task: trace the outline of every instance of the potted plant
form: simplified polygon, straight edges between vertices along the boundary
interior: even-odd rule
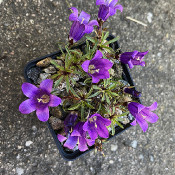
[[[78,16],[78,11],[75,7],[71,7],[72,13],[69,17],[69,21],[73,21],[70,31],[68,44],[65,45],[63,50],[60,46],[60,51],[45,56],[32,61],[28,63],[25,69],[25,77],[28,83],[23,83],[22,88],[23,94],[29,98],[20,104],[19,111],[24,114],[28,114],[36,110],[36,115],[41,122],[46,122],[59,149],[62,156],[68,160],[72,160],[87,152],[95,147],[98,150],[102,151],[102,143],[125,130],[131,126],[138,123],[144,132],[148,129],[148,122],[154,123],[158,120],[158,116],[153,111],[158,107],[155,101],[151,106],[147,107],[141,104],[139,98],[141,93],[136,90],[127,67],[127,64],[131,70],[136,65],[145,66],[144,57],[148,52],[140,52],[136,51],[122,53],[117,42],[118,38],[111,35],[103,26],[106,20],[111,16],[115,14],[117,10],[123,11],[122,5],[116,5],[117,0],[97,0],[95,5],[100,5],[98,15],[98,19],[90,21],[90,15],[83,11]],[[82,43],[76,44],[84,35],[92,33],[94,30],[95,25],[95,36],[86,36],[86,40]]]

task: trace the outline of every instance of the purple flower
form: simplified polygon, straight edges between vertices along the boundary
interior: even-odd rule
[[[128,88],[130,87],[126,88],[128,87],[124,88],[124,92],[130,94],[134,97],[138,98],[141,97],[141,92],[136,91],[134,87],[132,88]]]
[[[69,17],[69,20],[72,21],[74,21],[72,25],[70,30],[69,41],[73,42],[77,42],[79,40],[83,37],[85,33],[91,33],[93,30],[93,26],[96,25],[98,26],[98,22],[95,20],[93,20],[89,22],[90,17],[91,16],[83,11],[81,12],[79,16],[78,15],[78,10],[74,7],[73,7],[70,9],[74,11],[73,12]]]
[[[23,83],[22,88],[22,90],[25,96],[29,97],[30,98],[21,103],[19,107],[19,111],[23,114],[28,114],[36,110],[36,113],[39,120],[44,122],[48,120],[49,118],[49,108],[47,107],[54,107],[58,106],[61,102],[61,100],[60,98],[56,96],[51,94],[53,84],[53,80],[49,79],[45,79],[47,80],[42,81],[39,88],[29,83]]]
[[[82,67],[84,71],[88,73],[92,78],[92,83],[98,83],[100,79],[107,79],[111,76],[110,75],[108,70],[113,66],[113,63],[106,59],[102,59],[103,55],[98,49],[95,55],[92,60],[87,60],[83,62]]]
[[[144,54],[145,56],[148,52],[149,51],[143,52],[139,52],[135,50],[136,51],[130,52],[126,52],[122,54],[121,53],[120,60],[121,62],[125,64],[128,64],[130,69],[131,69],[135,66],[133,65],[138,65],[145,66],[145,62],[141,60],[144,58]]]
[[[88,132],[89,135],[92,140],[95,140],[98,136],[98,135],[103,138],[107,138],[109,137],[109,133],[107,128],[105,127],[108,126],[111,124],[111,121],[105,118],[103,118],[100,114],[94,113],[96,114],[91,115],[85,123],[83,127],[83,130]]]
[[[98,19],[102,19],[100,20],[105,21],[110,17],[108,16],[112,16],[117,12],[115,11],[120,10],[122,13],[123,9],[122,5],[118,4],[120,5],[116,5],[118,1],[119,0],[96,0],[96,5],[100,5],[98,15]]]
[[[151,106],[147,107],[141,104],[135,102],[131,102],[130,104],[129,102],[128,109],[133,116],[135,117],[135,120],[130,124],[132,125],[136,125],[138,123],[142,129],[144,133],[148,128],[148,123],[145,121],[151,122],[149,123],[153,123],[157,122],[158,118],[158,116],[154,113],[150,111],[153,111],[157,109],[157,102],[154,102]]]
[[[75,122],[78,116],[75,114],[70,114],[65,118],[64,122],[65,128],[65,132],[68,133],[69,133],[69,130],[70,132],[73,128],[75,124]]]
[[[78,145],[78,149],[81,151],[85,151],[89,148],[88,147],[87,145],[91,146],[95,144],[95,140],[89,139],[86,138],[86,133],[83,129],[84,122],[78,122],[74,128],[73,132],[71,134],[68,138],[67,141],[66,138],[66,137],[59,135],[57,136],[59,140],[59,141],[63,142],[64,141],[66,140],[66,142],[64,143],[64,147],[66,147],[70,149],[73,149],[76,145],[77,143]]]

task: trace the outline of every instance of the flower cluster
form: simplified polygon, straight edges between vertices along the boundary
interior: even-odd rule
[[[40,66],[41,71],[50,70],[49,79],[44,79],[36,86],[29,83],[23,83],[22,88],[23,94],[29,98],[20,104],[19,111],[23,114],[28,114],[36,110],[36,114],[39,120],[43,122],[50,121],[50,118],[53,114],[51,111],[49,115],[49,108],[54,107],[52,111],[59,105],[63,112],[58,118],[55,116],[58,126],[56,130],[57,137],[64,147],[72,150],[77,147],[81,151],[86,151],[88,147],[94,145],[98,140],[107,139],[114,134],[117,127],[125,128],[125,124],[136,125],[138,122],[144,133],[148,128],[148,122],[153,123],[157,122],[158,116],[151,111],[157,110],[157,102],[154,102],[151,106],[147,107],[139,103],[139,98],[142,94],[121,78],[123,74],[120,74],[121,64],[127,64],[131,70],[135,65],[145,66],[144,57],[149,51],[142,52],[136,51],[122,53],[113,48],[111,44],[116,44],[118,38],[109,39],[109,33],[103,27],[104,23],[119,10],[120,12],[124,11],[122,5],[117,4],[118,0],[96,0],[96,4],[99,8],[97,20],[90,20],[90,15],[83,11],[79,14],[77,8],[73,7],[71,9],[72,12],[68,19],[73,22],[70,31],[68,38],[69,42],[65,45],[65,51],[61,50],[63,53],[56,58],[47,58],[47,65],[38,62],[36,66]],[[83,48],[71,47],[84,36],[93,32],[95,30],[96,36],[93,37],[86,36],[86,46]],[[129,119],[129,112],[133,118]]]

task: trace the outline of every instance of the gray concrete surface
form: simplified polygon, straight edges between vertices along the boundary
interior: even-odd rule
[[[135,67],[131,72],[138,89],[143,92],[142,98],[143,104],[149,105],[155,101],[157,101],[159,105],[157,113],[160,118],[156,124],[150,125],[147,132],[144,134],[138,126],[132,128],[104,145],[105,158],[93,151],[85,156],[73,162],[66,162],[60,155],[46,125],[38,120],[34,113],[30,115],[23,115],[19,113],[18,106],[25,98],[22,94],[20,87],[24,80],[23,75],[23,69],[26,63],[30,60],[39,57],[57,50],[57,42],[65,42],[71,23],[68,22],[69,10],[65,1],[59,0],[0,0],[0,103],[0,174],[5,175],[11,175],[15,174],[20,175],[73,175],[110,175],[114,174],[119,175],[173,175],[175,170],[175,125],[174,121],[175,105],[175,41],[175,0],[142,0],[136,1],[130,0],[124,1],[119,1],[124,7],[123,13],[118,12],[115,16],[111,17],[108,25],[112,34],[120,36],[120,44],[123,51],[131,51],[135,49],[142,51],[149,50],[149,54],[145,57],[147,68]],[[94,5],[95,0],[68,0],[71,5],[92,14],[95,18],[99,8]],[[126,15],[148,24],[146,27],[126,19]]]

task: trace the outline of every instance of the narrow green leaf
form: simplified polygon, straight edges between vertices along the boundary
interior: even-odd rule
[[[117,41],[118,39],[119,41],[119,37],[117,37],[105,43],[104,44],[104,45],[108,45]]]
[[[76,50],[69,50],[70,52],[75,54],[81,57],[82,55],[82,53]]]
[[[105,99],[105,94],[103,92],[102,99],[102,103]]]
[[[87,107],[91,109],[94,109],[94,107],[90,104],[86,102],[84,102]]]
[[[50,61],[51,65],[52,64],[57,68],[61,70],[65,70],[64,69],[62,66],[58,65],[56,61],[52,59]]]
[[[93,86],[92,86],[89,91],[86,95],[86,98],[88,98],[91,94],[93,90]]]
[[[106,32],[104,36],[103,41],[105,41],[109,35],[109,31],[107,32]]]
[[[107,103],[110,104],[110,100],[108,95],[106,94],[105,93]]]
[[[65,55],[65,53],[63,51],[61,46],[59,44],[59,48],[62,54]]]
[[[81,108],[81,121],[84,121],[84,103],[82,103]]]
[[[76,83],[76,81],[71,77],[73,76],[68,77],[70,78],[73,85],[77,84]]]
[[[116,83],[112,83],[108,88],[110,90],[114,89],[116,87]]]
[[[100,103],[97,113],[99,113],[101,109],[101,105],[102,107],[101,103]]]
[[[68,110],[74,110],[79,108],[81,104],[82,103],[79,103],[75,104],[68,108]]]
[[[116,134],[115,133],[115,129],[114,124],[112,121],[111,123],[112,135]]]
[[[91,41],[92,43],[96,43],[95,39],[91,38],[93,37],[87,36],[86,35],[87,40]]]
[[[118,121],[114,119],[116,124],[123,129],[124,129],[123,125]]]
[[[65,46],[65,48],[69,56],[71,57],[71,54],[67,46]]]
[[[92,78],[86,78],[84,82],[86,84],[91,83],[92,82]]]
[[[79,98],[79,97],[72,87],[70,87],[70,90],[71,92],[74,96]]]
[[[99,95],[101,92],[102,91],[99,91],[95,93],[88,97],[88,98],[92,98]]]
[[[96,85],[93,85],[93,89],[100,90],[102,89]]]
[[[51,76],[51,79],[54,79],[58,77],[59,75],[60,74],[55,74]]]
[[[66,76],[66,89],[68,93],[70,89],[70,85],[69,78],[70,77]]]
[[[57,88],[61,82],[63,78],[63,76],[62,76],[57,80],[56,80],[54,84],[54,88]]]
[[[110,92],[112,91],[108,92],[113,96],[118,96],[120,95],[114,92]]]

